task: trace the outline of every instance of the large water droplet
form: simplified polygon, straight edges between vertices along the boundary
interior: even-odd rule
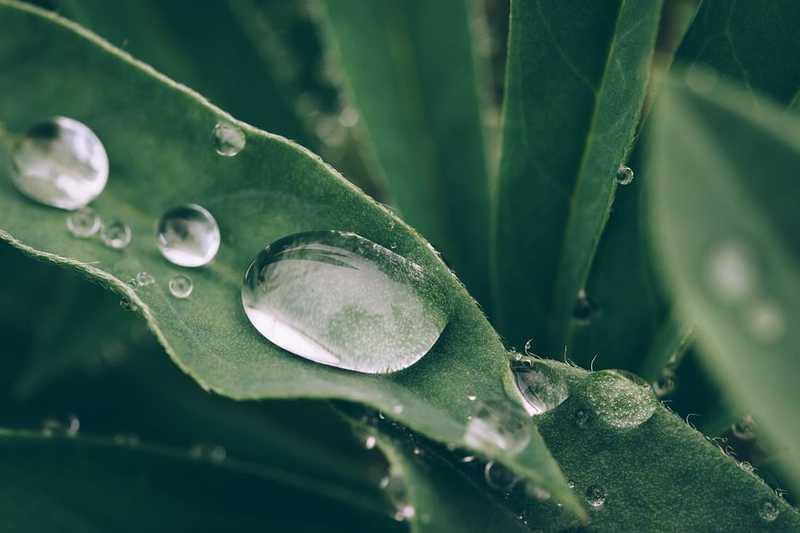
[[[213,139],[216,152],[220,155],[228,157],[236,156],[245,147],[246,139],[244,132],[238,127],[228,123],[221,122],[216,124],[213,130]]]
[[[627,185],[633,182],[635,176],[634,172],[630,167],[624,166],[620,166],[617,171],[616,176],[617,183],[622,186]]]
[[[69,232],[74,236],[80,238],[87,238],[93,236],[101,229],[102,223],[100,217],[90,208],[86,207],[68,214],[66,221],[66,225]]]
[[[586,495],[586,499],[588,504],[595,508],[599,508],[603,506],[606,500],[606,492],[604,488],[600,486],[596,485],[592,485],[587,488]]]
[[[766,522],[771,522],[775,521],[778,517],[780,513],[780,509],[776,503],[770,500],[764,500],[760,505],[759,510],[759,514],[760,518]]]
[[[170,209],[160,217],[157,229],[157,242],[162,255],[173,264],[186,267],[199,267],[207,264],[215,257],[220,245],[220,230],[214,217],[204,208],[195,203]]]
[[[614,428],[625,429],[635,428],[649,419],[654,413],[658,403],[649,384],[637,376],[626,372],[613,370],[603,370],[589,374],[585,379],[585,392],[591,408],[598,420]]]
[[[87,205],[102,192],[107,182],[109,165],[107,155],[101,142],[89,128],[80,122],[64,117],[54,117],[33,127],[15,145],[12,155],[11,179],[15,186],[25,195],[38,202],[54,207],[70,210],[78,209]]]
[[[516,453],[523,449],[529,442],[530,434],[528,427],[529,422],[524,412],[509,401],[481,401],[476,403],[476,409],[467,426],[464,438],[465,443],[470,447],[485,450],[498,450],[510,453]]]
[[[169,280],[168,285],[169,290],[173,297],[180,299],[186,299],[193,293],[193,284],[190,278],[184,275],[176,275]]]
[[[100,232],[100,237],[104,244],[109,247],[117,250],[124,249],[131,242],[132,236],[132,229],[125,223],[119,220],[115,220],[110,222],[111,223],[104,224]]]
[[[525,359],[514,362],[511,367],[518,389],[525,400],[526,411],[531,415],[538,415],[546,412],[556,407],[565,401],[569,395],[567,384],[559,373],[542,361],[534,359]]]
[[[290,235],[271,244],[259,254],[247,270],[241,293],[244,310],[254,327],[270,341],[294,354],[323,364],[366,373],[387,373],[407,368],[426,354],[437,341],[447,322],[445,301],[435,280],[418,265],[377,244],[352,233],[322,231]]]

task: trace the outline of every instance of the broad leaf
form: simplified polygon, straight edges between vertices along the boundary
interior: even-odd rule
[[[686,65],[693,64],[706,65],[729,78],[739,81],[752,91],[764,93],[783,103],[789,103],[796,94],[800,85],[800,34],[796,30],[796,22],[800,17],[800,3],[793,0],[778,0],[767,2],[739,2],[728,0],[704,0],[677,54],[677,61]],[[716,73],[701,70],[687,72],[691,82],[702,84],[713,83]],[[758,102],[755,94],[746,104],[753,105]]]
[[[0,90],[13,97],[0,102],[0,115],[10,131],[22,131],[44,117],[63,114],[88,124],[102,138],[110,157],[112,177],[94,206],[104,219],[121,218],[133,227],[134,241],[122,252],[101,246],[97,241],[72,239],[64,227],[64,212],[42,207],[21,197],[7,179],[0,186],[0,235],[19,248],[88,273],[124,295],[138,307],[174,361],[204,387],[237,399],[280,397],[332,397],[362,402],[392,414],[402,405],[402,413],[392,415],[412,428],[444,443],[461,443],[473,402],[468,398],[500,399],[511,380],[502,344],[462,286],[419,236],[305,149],[230,118],[195,94],[130,58],[81,28],[52,15],[12,2],[0,2],[0,23],[13,30],[0,34],[0,66],[7,75],[0,79]],[[423,266],[448,295],[449,322],[437,345],[419,362],[405,371],[389,375],[357,375],[312,363],[276,348],[257,333],[245,318],[240,301],[241,278],[251,259],[268,243],[292,233],[321,229],[353,231],[389,248]],[[222,229],[223,246],[211,266],[189,272],[195,286],[191,299],[176,302],[169,294],[166,281],[181,271],[160,258],[152,232],[156,220],[166,208],[189,202],[199,203],[213,212]],[[517,472],[545,485],[570,508],[581,511],[535,430],[526,449],[515,457],[503,453],[501,459]],[[248,146],[235,158],[219,157],[211,145],[211,130],[218,121],[229,121],[244,129]],[[142,271],[150,272],[159,283],[136,290],[123,281]]]
[[[497,303],[497,320],[502,334],[513,344],[520,345],[532,336],[541,353],[561,353],[572,323],[572,312],[579,291],[584,288],[594,253],[614,199],[616,169],[625,162],[643,102],[660,10],[660,2],[566,2],[565,1],[512,2],[501,161],[494,226],[494,286]]]
[[[5,481],[2,491],[4,527],[7,531],[43,532],[62,531],[99,532],[115,531],[130,532],[165,530],[179,532],[203,531],[208,532],[259,530],[294,531],[354,531],[377,527],[383,531],[403,531],[402,527],[381,513],[340,500],[334,486],[321,488],[300,476],[274,469],[260,469],[257,474],[250,471],[247,464],[231,461],[219,464],[193,459],[182,451],[142,445],[135,448],[100,439],[52,437],[26,432],[2,430],[0,434],[0,473]]]
[[[392,200],[406,220],[442,251],[446,260],[460,275],[473,296],[484,305],[488,305],[489,199],[488,166],[481,126],[480,105],[471,32],[473,14],[468,0],[408,1],[335,0],[327,2],[326,17],[331,40],[353,101],[361,116],[368,143],[385,175]]]
[[[660,251],[667,277],[676,292],[681,311],[696,323],[697,335],[707,361],[734,401],[753,412],[767,433],[785,448],[796,485],[800,480],[800,421],[795,412],[800,399],[795,378],[800,360],[797,318],[800,312],[795,295],[800,287],[798,232],[795,199],[798,191],[796,170],[800,164],[800,125],[796,118],[763,99],[750,106],[756,96],[752,92],[735,89],[720,81],[713,92],[698,92],[676,82],[666,92],[656,109],[654,138],[650,150],[649,165],[653,239]]]

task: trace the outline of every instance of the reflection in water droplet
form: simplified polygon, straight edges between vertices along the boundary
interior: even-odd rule
[[[747,415],[735,423],[731,427],[731,431],[735,437],[741,440],[751,440],[755,438],[755,428],[756,424],[751,415]]]
[[[630,167],[624,166],[620,166],[617,171],[616,176],[616,180],[619,185],[627,185],[631,183],[634,179],[634,171]]]
[[[157,242],[162,255],[173,264],[186,267],[199,267],[207,264],[214,258],[218,251],[221,239],[218,224],[210,212],[195,203],[170,209],[161,216],[157,228]]]
[[[558,372],[543,361],[534,359],[526,359],[521,361],[513,363],[511,367],[517,387],[524,399],[526,411],[531,415],[539,415],[551,410],[563,403],[569,396],[567,384]]]
[[[585,393],[591,407],[598,420],[612,427],[622,429],[628,429],[637,427],[648,420],[654,413],[658,403],[649,384],[633,374],[622,371],[602,370],[590,374],[584,379]]]
[[[102,222],[99,216],[91,208],[85,207],[69,214],[66,219],[66,225],[69,232],[74,236],[80,238],[87,238],[96,234],[102,226]]]
[[[64,117],[54,117],[31,128],[13,148],[11,178],[18,190],[33,200],[49,206],[71,210],[84,207],[102,192],[107,182],[109,165],[107,155],[101,142],[89,128],[80,122]]]
[[[596,485],[592,485],[587,488],[586,495],[586,499],[590,506],[597,509],[603,506],[606,500],[606,493],[605,489],[600,486]]]
[[[320,363],[365,373],[388,373],[409,367],[425,355],[436,342],[447,322],[446,302],[436,280],[417,265],[381,246],[355,234],[335,231],[319,231],[288,236],[271,244],[257,256],[246,272],[241,294],[243,306],[250,321],[263,336],[291,353]]]
[[[100,237],[103,243],[110,248],[120,250],[128,246],[132,238],[132,232],[130,227],[125,223],[119,220],[115,220],[108,223],[104,224],[100,232]]]
[[[476,409],[469,422],[464,437],[465,442],[469,447],[485,450],[498,450],[510,453],[517,453],[527,445],[530,439],[530,433],[528,427],[528,421],[525,413],[509,401],[481,401],[476,404]]]
[[[168,284],[169,290],[173,297],[180,299],[185,299],[192,295],[193,289],[193,284],[190,278],[184,275],[176,275],[169,280]]]
[[[495,490],[508,491],[512,489],[519,479],[507,468],[501,464],[490,461],[485,465],[484,472],[484,477],[488,485]]]
[[[771,522],[775,521],[778,517],[780,513],[780,509],[776,503],[770,500],[765,500],[760,504],[759,511],[759,515],[762,520],[766,522]]]
[[[715,248],[711,253],[707,269],[707,279],[719,298],[726,303],[740,302],[750,297],[754,289],[755,283],[755,275],[747,251],[740,245],[733,242],[727,242]]]
[[[595,312],[595,305],[589,298],[586,293],[585,290],[581,289],[578,294],[573,309],[573,317],[576,322],[583,325],[589,324]]]
[[[246,138],[244,132],[238,127],[228,123],[221,122],[216,124],[213,130],[213,137],[215,149],[218,154],[223,156],[230,157],[235,156],[242,151],[246,144]]]

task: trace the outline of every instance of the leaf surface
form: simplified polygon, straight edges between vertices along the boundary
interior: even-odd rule
[[[631,2],[593,3],[536,0],[512,2],[501,161],[494,217],[494,286],[500,332],[513,345],[521,346],[531,336],[542,353],[561,354],[572,323],[572,311],[579,291],[584,288],[594,254],[613,201],[617,168],[625,161],[643,103],[660,11],[660,2]]]
[[[5,179],[0,186],[0,235],[23,250],[81,270],[124,295],[138,307],[174,361],[204,387],[236,399],[296,397],[339,398],[364,403],[389,413],[399,404],[403,414],[393,415],[410,427],[444,443],[461,443],[472,404],[468,396],[503,400],[511,379],[502,344],[476,305],[457,280],[417,234],[303,148],[230,118],[195,94],[126,56],[76,25],[22,4],[1,2],[0,21],[11,30],[0,35],[0,66],[8,75],[0,79],[0,90],[16,96],[0,104],[0,115],[10,131],[22,131],[44,117],[63,114],[88,124],[103,140],[111,162],[111,179],[94,207],[104,219],[122,218],[133,228],[133,242],[122,252],[104,248],[98,241],[72,239],[64,228],[64,212],[39,206],[21,197]],[[444,288],[450,309],[449,323],[435,347],[419,362],[405,371],[389,375],[358,375],[313,363],[276,348],[257,333],[244,316],[240,300],[241,277],[251,260],[266,244],[291,233],[320,229],[351,230],[420,264]],[[180,301],[170,297],[166,281],[181,271],[160,257],[153,235],[155,221],[168,207],[191,202],[209,208],[221,226],[223,246],[209,267],[189,272],[195,287],[191,298]],[[500,458],[517,472],[545,484],[574,511],[581,511],[535,430],[522,454]],[[235,122],[247,135],[247,147],[234,158],[219,157],[212,148],[211,131],[219,120]],[[135,290],[123,281],[145,270],[159,280],[155,285]]]
[[[787,465],[792,471],[796,485],[800,479],[800,424],[794,408],[800,402],[794,377],[798,371],[798,301],[794,296],[800,286],[798,224],[794,200],[798,191],[796,171],[800,162],[800,125],[795,117],[762,98],[753,106],[754,93],[719,82],[712,92],[699,92],[675,81],[656,108],[654,135],[649,156],[651,224],[653,238],[662,259],[666,278],[675,291],[680,310],[694,321],[705,360],[729,395],[741,407],[751,410],[769,435],[786,449]]]

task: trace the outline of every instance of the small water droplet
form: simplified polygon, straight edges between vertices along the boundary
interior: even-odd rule
[[[57,436],[75,437],[79,433],[80,427],[80,421],[75,415],[69,414],[65,422],[56,419],[50,418],[45,419],[42,423],[42,427],[41,431],[43,435],[48,437]]]
[[[379,485],[395,509],[394,519],[398,521],[403,521],[411,519],[415,516],[415,509],[409,502],[408,489],[404,478],[400,472],[395,469],[391,469],[388,475],[382,478]]]
[[[138,310],[138,306],[134,303],[127,297],[123,296],[120,300],[120,307],[125,310],[134,312]],[[135,281],[135,279],[131,281]]]
[[[132,232],[130,227],[125,223],[119,220],[115,220],[103,225],[100,232],[100,238],[105,245],[113,249],[120,250],[128,246],[132,238]]]
[[[588,424],[591,417],[590,413],[584,409],[579,409],[575,411],[574,418],[575,424],[580,428],[585,428]]]
[[[586,495],[586,500],[588,504],[592,507],[596,509],[601,508],[604,504],[606,500],[607,495],[605,489],[600,486],[596,485],[592,485],[587,488]]]
[[[766,522],[771,522],[775,521],[778,517],[780,513],[780,509],[776,503],[770,500],[765,500],[761,502],[758,513],[761,519]]]
[[[162,255],[173,264],[186,267],[198,267],[208,264],[217,254],[221,240],[220,231],[216,221],[209,211],[196,204],[189,204],[170,209],[161,216],[157,228],[157,242]]]
[[[228,123],[218,122],[213,129],[213,137],[215,149],[218,154],[223,156],[230,157],[235,156],[243,150],[246,144],[246,137],[243,131],[238,127]]]
[[[273,243],[261,251],[247,270],[241,292],[242,303],[249,320],[264,337],[293,354],[324,364],[369,374],[393,372],[413,365],[432,348],[447,323],[446,300],[436,281],[419,266],[387,249],[355,234],[335,231],[319,231],[288,236]]]
[[[466,396],[469,401],[476,401],[477,397],[477,396],[473,394],[470,394]]]
[[[13,147],[11,178],[18,190],[33,200],[49,206],[70,210],[82,208],[102,193],[108,178],[108,158],[102,143],[87,126],[75,120],[63,117],[54,117],[31,128]]]
[[[616,180],[618,184],[623,186],[632,183],[634,179],[634,171],[630,167],[626,166],[620,166],[617,171],[616,176]]]
[[[404,409],[403,405],[399,404],[395,404],[392,409],[393,413],[397,414],[401,414],[404,410]]]
[[[539,415],[557,407],[567,399],[569,395],[567,384],[558,372],[543,361],[529,359],[513,363],[511,367],[517,387],[525,401],[524,405],[529,415]]]
[[[485,465],[484,472],[484,477],[488,485],[493,489],[506,492],[511,490],[519,479],[507,468],[501,464],[490,461]]]
[[[172,296],[178,299],[185,299],[190,297],[193,291],[193,283],[189,277],[184,275],[176,275],[169,280],[168,284],[169,290]]]
[[[654,392],[658,398],[662,398],[672,394],[676,388],[675,372],[669,368],[664,368],[658,378],[652,385]]]
[[[374,435],[370,435],[366,437],[365,442],[365,448],[369,450],[370,450],[376,447],[377,441],[376,437]]]
[[[423,453],[422,449],[416,446],[413,449],[413,454],[417,456],[419,456],[423,454]]]
[[[498,450],[510,453],[516,453],[525,448],[530,439],[528,420],[524,412],[509,401],[481,401],[476,404],[475,412],[467,426],[464,438],[465,443],[470,447],[483,450]]]
[[[636,375],[627,372],[615,370],[602,370],[590,374],[584,379],[585,393],[591,407],[598,420],[612,427],[620,429],[629,429],[637,427],[648,420],[654,413],[658,404],[650,385]]]
[[[467,455],[465,456],[464,456],[459,460],[463,463],[470,463],[474,461],[475,460],[475,456],[471,455]]]
[[[747,415],[732,425],[731,430],[732,434],[737,438],[741,440],[751,440],[755,438],[755,429],[756,425],[754,420],[751,415]]]
[[[581,289],[578,293],[573,309],[573,317],[576,322],[583,325],[589,324],[596,310],[596,308],[594,304],[587,295],[584,289]]]
[[[91,208],[85,207],[69,214],[66,219],[66,225],[69,232],[74,236],[78,238],[87,238],[96,234],[101,229],[102,223],[100,217]]]
[[[136,274],[135,281],[137,287],[145,287],[154,284],[156,280],[152,275],[147,272],[142,271]]]
[[[742,461],[738,463],[739,468],[746,472],[751,473],[755,472],[754,471],[754,467],[750,462],[746,461]]]
[[[739,243],[727,242],[713,249],[708,262],[707,273],[707,279],[719,298],[727,303],[741,302],[750,297],[754,289],[756,276],[747,252]]]
[[[576,486],[576,484],[574,480],[570,479],[568,481],[568,486],[572,489],[574,489]]]

